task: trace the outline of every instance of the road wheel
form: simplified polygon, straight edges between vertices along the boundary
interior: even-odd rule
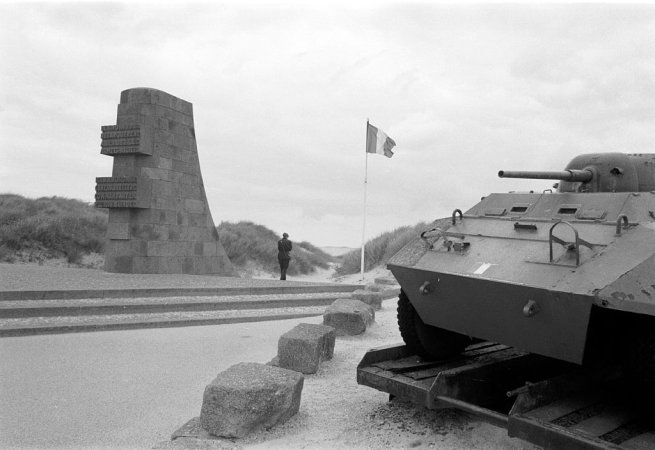
[[[399,296],[397,312],[398,323],[401,335],[409,350],[427,359],[445,359],[461,353],[465,347],[471,344],[471,339],[467,336],[447,330],[425,324],[420,317],[402,289]]]

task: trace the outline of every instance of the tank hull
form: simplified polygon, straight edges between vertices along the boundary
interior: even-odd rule
[[[431,230],[407,245],[389,261],[388,266],[424,324],[512,346],[522,350],[579,364],[600,353],[592,349],[621,339],[631,328],[630,315],[655,316],[655,192],[639,193],[531,193],[492,194],[460,216],[435,221]],[[608,314],[593,314],[594,309],[621,312],[621,324],[617,328]]]
[[[554,291],[517,284],[509,284],[492,280],[410,268],[390,264],[388,267],[401,285],[419,315],[426,324],[478,338],[510,345],[519,349],[579,364],[583,363],[587,333],[594,297]],[[421,287],[429,282],[429,292],[423,293]],[[532,312],[525,308],[531,304],[536,306]]]

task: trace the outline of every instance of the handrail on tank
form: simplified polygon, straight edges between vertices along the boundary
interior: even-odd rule
[[[434,231],[438,231],[440,232],[440,236],[439,237],[445,233],[445,231],[439,228],[436,227],[429,230],[424,231],[420,234],[420,238],[428,245],[429,249],[431,249],[435,246],[429,242],[427,237],[425,235]]]
[[[455,209],[452,214],[452,225],[455,225],[456,223],[456,215],[459,214],[460,222],[463,220],[463,215],[461,210],[459,209]]]
[[[552,264],[553,260],[553,229],[557,226],[561,224],[565,224],[569,226],[574,232],[575,238],[576,262],[576,266],[579,266],[580,262],[580,253],[579,248],[580,242],[578,232],[576,228],[573,225],[566,221],[558,221],[550,228],[549,233],[549,239],[550,261]],[[556,237],[554,238],[560,241],[562,240]]]
[[[619,215],[616,222],[616,236],[621,236],[621,222],[623,219],[624,227],[624,228],[628,228],[629,224],[628,216],[624,215]]]

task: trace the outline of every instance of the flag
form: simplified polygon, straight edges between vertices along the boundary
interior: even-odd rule
[[[394,140],[389,137],[381,130],[367,122],[367,128],[366,151],[368,153],[375,153],[387,156],[389,158],[393,156],[393,152],[391,150],[396,144]]]

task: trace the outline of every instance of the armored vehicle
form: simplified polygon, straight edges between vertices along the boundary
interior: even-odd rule
[[[603,361],[620,361],[636,380],[655,388],[655,218],[655,154],[598,153],[578,155],[560,172],[499,172],[499,177],[560,180],[552,189],[541,192],[489,194],[468,210],[456,209],[449,218],[438,220],[391,259],[387,265],[402,287],[398,302],[399,329],[408,350],[425,358],[444,359],[460,353],[468,346],[480,341],[490,341],[581,366]]]

